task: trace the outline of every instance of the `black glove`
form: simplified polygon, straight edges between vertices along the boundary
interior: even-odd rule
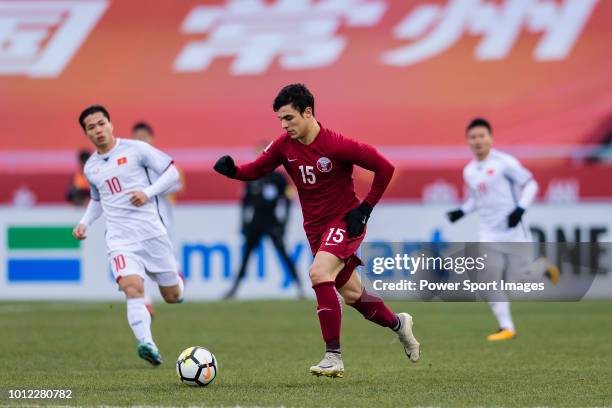
[[[509,228],[513,228],[517,226],[521,220],[522,217],[525,211],[523,208],[517,206],[513,212],[508,215],[508,226]]]
[[[229,177],[233,177],[237,170],[233,160],[230,156],[226,155],[218,159],[214,166],[214,170],[223,175]]]
[[[355,237],[360,236],[364,232],[366,224],[369,218],[372,211],[373,207],[366,203],[367,202],[362,202],[359,206],[350,210],[343,218],[344,221],[347,221],[347,232],[349,237]]]
[[[455,210],[447,212],[447,217],[451,223],[454,223],[465,215],[464,211],[460,209],[456,209],[458,210]]]

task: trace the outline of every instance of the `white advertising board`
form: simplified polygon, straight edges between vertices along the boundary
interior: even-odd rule
[[[107,259],[104,238],[104,220],[100,218],[88,233],[88,238],[77,247],[62,244],[62,240],[54,241],[50,248],[44,248],[45,244],[28,237],[28,228],[37,228],[36,233],[45,236],[45,231],[63,227],[70,228],[80,219],[83,210],[72,207],[36,207],[23,209],[0,207],[0,300],[37,299],[116,300],[123,299],[112,277]],[[177,206],[172,234],[179,264],[186,277],[186,300],[219,300],[230,287],[239,267],[243,240],[240,232],[238,204],[220,205]],[[470,216],[453,225],[445,219],[446,206],[389,203],[377,206],[368,225],[367,241],[407,242],[452,241],[470,242],[477,240],[477,216]],[[526,217],[530,226],[536,230],[539,238],[548,241],[588,241],[612,242],[612,203],[593,204],[537,205],[529,210]],[[270,242],[266,239],[260,249],[252,254],[246,276],[236,296],[242,299],[271,298],[291,298],[297,295],[296,287]],[[302,220],[299,208],[294,205],[286,237],[287,251],[295,262],[307,294],[311,294],[308,278],[308,267],[313,259],[301,225]],[[599,275],[589,293],[589,297],[612,297],[612,272]],[[610,254],[602,254],[603,269],[611,269]]]

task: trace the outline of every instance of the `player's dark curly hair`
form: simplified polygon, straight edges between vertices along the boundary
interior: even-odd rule
[[[311,107],[313,115],[315,111],[314,102],[314,98],[312,94],[304,84],[300,83],[295,83],[283,87],[274,100],[273,105],[273,109],[276,113],[283,106],[290,104],[302,115],[307,107]]]
[[[82,111],[79,117],[79,122],[84,131],[85,130],[85,126],[84,121],[86,117],[95,113],[100,112],[106,117],[106,118],[110,123],[110,116],[108,112],[104,106],[100,105],[91,105]]]
[[[139,121],[134,124],[132,128],[132,132],[135,132],[139,130],[144,130],[151,134],[151,135],[155,135],[153,129],[150,124],[144,121]]]
[[[486,127],[491,135],[492,133],[492,128],[490,124],[486,119],[478,117],[472,120],[467,127],[466,132],[466,133],[470,131],[473,128],[481,126]]]

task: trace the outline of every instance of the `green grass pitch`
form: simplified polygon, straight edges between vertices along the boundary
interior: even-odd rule
[[[411,312],[415,319],[414,331],[422,346],[422,360],[411,365],[391,331],[374,325],[349,308],[343,308],[342,348],[346,372],[344,379],[317,378],[310,375],[307,369],[322,357],[323,347],[313,301],[255,301],[218,303],[187,303],[180,305],[157,305],[157,316],[153,323],[154,336],[165,360],[160,368],[153,368],[137,357],[135,340],[126,322],[124,303],[0,302],[0,405],[223,406],[349,407],[428,406],[612,406],[612,301],[565,303],[513,303],[512,308],[520,336],[514,341],[495,344],[486,343],[485,336],[495,328],[494,319],[486,303],[389,303],[393,310]],[[192,388],[180,383],[175,373],[175,359],[184,348],[199,344],[214,352],[220,364],[219,376],[210,387]],[[8,400],[8,389],[66,389],[74,389],[73,400]]]

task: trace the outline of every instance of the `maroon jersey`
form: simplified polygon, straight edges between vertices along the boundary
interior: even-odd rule
[[[234,178],[241,180],[252,180],[272,171],[282,164],[296,185],[303,213],[305,233],[309,236],[320,235],[331,221],[341,219],[350,209],[360,205],[355,193],[352,175],[353,164],[375,172],[374,180],[370,191],[364,201],[373,206],[378,202],[391,179],[394,169],[392,164],[371,146],[348,138],[331,130],[321,127],[319,134],[311,144],[305,145],[285,133],[273,141],[255,161],[237,167],[237,171]]]

